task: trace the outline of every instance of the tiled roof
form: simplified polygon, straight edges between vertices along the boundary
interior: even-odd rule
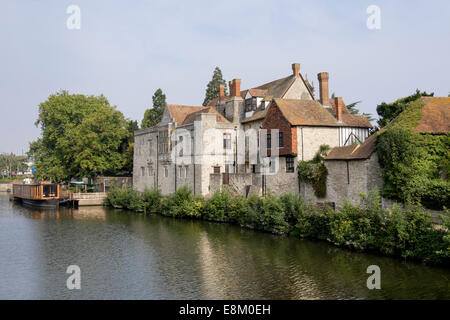
[[[229,123],[229,121],[216,110],[215,107],[205,107],[204,109],[191,113],[188,115],[187,116],[183,122],[183,125],[189,124],[194,122],[198,114],[211,113],[216,114],[216,121],[219,122],[225,123]]]
[[[376,134],[373,134],[365,140],[365,142],[361,144],[351,145],[350,146],[336,147],[332,148],[328,154],[325,158],[325,160],[356,160],[367,159],[371,156],[375,149]]]
[[[291,125],[318,126],[341,126],[333,116],[318,102],[314,100],[284,99],[274,99],[275,104],[278,106],[284,117],[288,120]]]
[[[258,120],[264,119],[270,106],[270,105],[263,109],[259,108],[254,112],[252,116],[245,118],[242,121],[241,119],[241,123],[246,123]]]
[[[183,124],[183,123],[188,115],[194,112],[207,109],[209,107],[195,106],[178,105],[174,104],[168,104],[169,111],[171,115],[177,126]]]
[[[261,85],[252,89],[261,89],[266,91],[266,95],[269,95],[274,97],[275,98],[282,98],[283,96],[293,83],[295,81],[296,77],[292,75]]]
[[[347,108],[344,103],[344,105],[342,109],[342,121],[346,126],[351,127],[357,127],[372,128],[372,126],[365,116],[363,115],[357,115],[351,114]],[[331,114],[335,117],[336,117],[336,107],[334,99],[330,99],[330,102],[332,109],[328,109]]]
[[[260,86],[245,90],[240,91],[240,96],[244,99],[248,92],[253,96],[263,97],[265,98],[269,96],[273,98],[282,98],[287,91],[295,81],[296,77],[292,75],[270,82]],[[208,106],[214,106],[218,103],[218,98],[215,98],[208,103]],[[230,98],[230,96],[228,96],[223,99],[226,100]]]
[[[417,127],[413,130],[417,132],[432,133],[450,133],[450,97],[422,97],[421,100],[425,104],[421,111],[422,112],[422,116]]]
[[[253,89],[249,89],[248,91],[252,97],[265,97],[267,94],[267,90],[259,89],[251,88]]]

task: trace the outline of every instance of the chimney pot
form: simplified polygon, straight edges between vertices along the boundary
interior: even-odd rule
[[[336,97],[338,98],[334,98],[335,105],[336,109],[336,116],[337,120],[342,122],[342,116],[343,104],[344,106],[343,101],[341,97]]]
[[[230,81],[230,95],[233,97],[240,97],[240,89],[241,79],[232,79],[234,80]]]
[[[294,63],[292,64],[293,76],[294,76],[298,78],[300,77],[300,64],[298,63]]]
[[[320,101],[322,105],[326,106],[330,106],[329,98],[329,94],[328,83],[329,76],[328,72],[322,72],[318,74],[319,85],[320,95]]]

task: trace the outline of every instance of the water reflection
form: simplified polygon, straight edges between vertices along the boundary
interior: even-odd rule
[[[417,299],[429,298],[449,299],[449,270],[373,255],[352,252],[333,247],[325,243],[277,236],[243,229],[233,225],[165,218],[156,215],[148,216],[99,207],[86,207],[76,210],[64,208],[52,211],[32,209],[13,204],[0,194],[0,298],[89,299],[134,299],[382,299]],[[69,264],[78,264],[82,271],[82,291],[70,291],[65,288],[66,269]],[[366,267],[372,264],[379,265],[382,272],[382,290],[367,290],[366,285]]]

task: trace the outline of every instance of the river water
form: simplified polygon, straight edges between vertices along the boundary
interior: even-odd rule
[[[234,225],[167,218],[156,215],[141,215],[130,212],[99,207],[91,207],[78,209],[38,210],[10,202],[6,193],[0,193],[0,299],[450,299],[450,270],[381,256],[354,252],[334,247],[326,243],[279,236],[243,229]],[[366,285],[367,277],[366,269],[369,265],[378,265],[381,270],[381,290],[369,290]],[[69,276],[66,272],[69,265],[78,265],[81,271],[81,290],[67,290],[66,281]]]

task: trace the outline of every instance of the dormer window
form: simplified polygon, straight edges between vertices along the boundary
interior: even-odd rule
[[[253,111],[252,110],[252,98],[247,98],[245,101],[245,112]]]
[[[255,111],[257,107],[257,98],[255,97],[250,97],[245,100],[245,112]]]

